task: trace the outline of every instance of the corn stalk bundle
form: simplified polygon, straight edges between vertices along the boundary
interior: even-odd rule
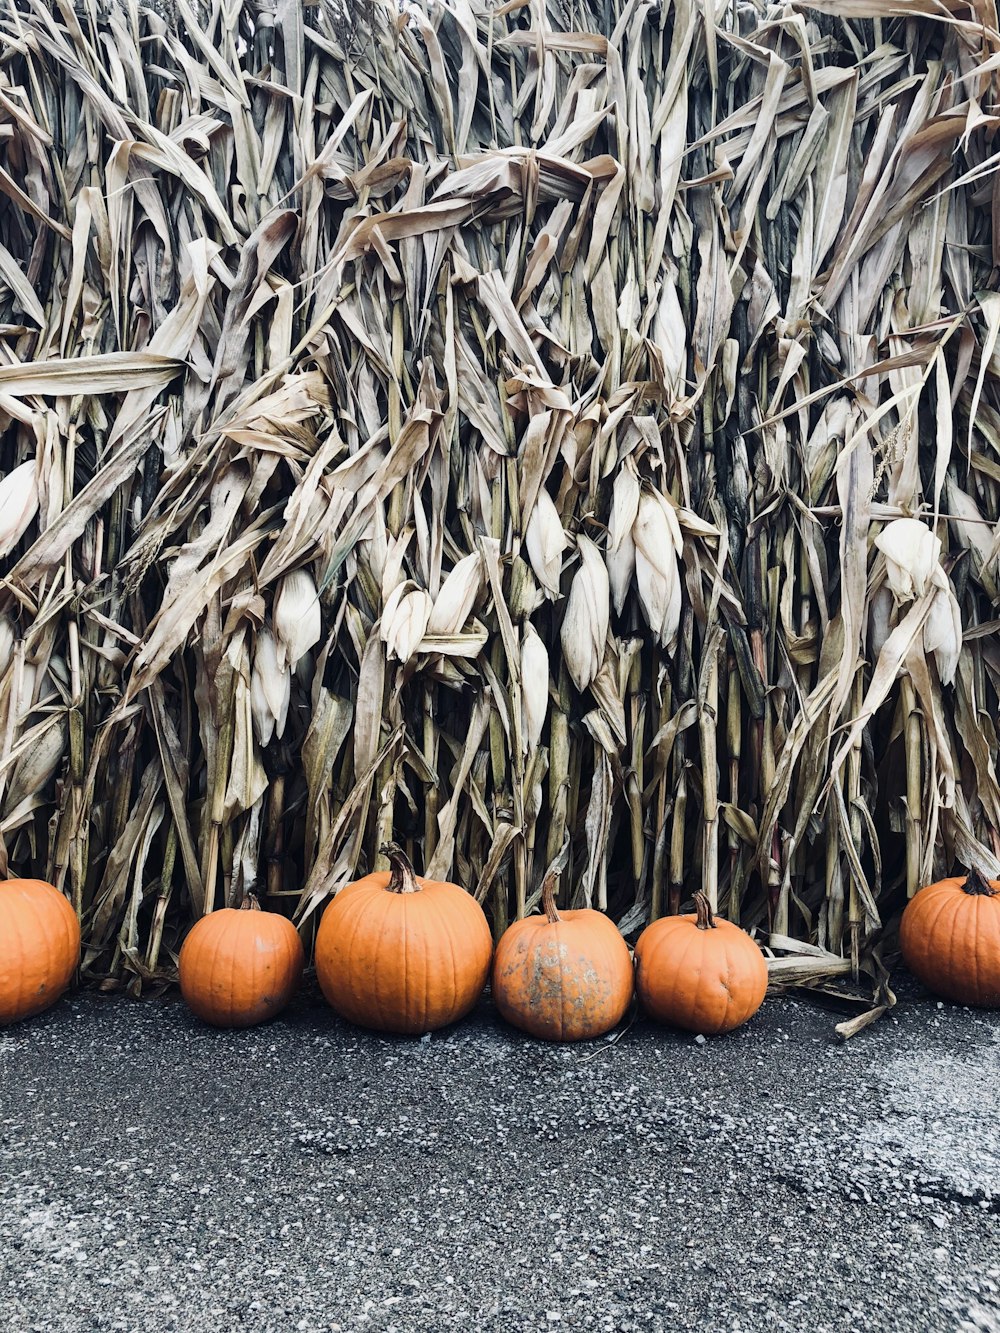
[[[706,888],[713,906],[786,952],[796,978],[862,966],[909,892],[958,862],[996,873],[1000,831],[997,773],[1000,402],[996,116],[1000,37],[992,0],[824,0],[807,6],[636,0],[462,0],[349,13],[325,4],[3,0],[0,30],[0,872],[43,875],[69,891],[84,920],[84,974],[133,989],[169,975],[189,921],[253,888],[311,930],[326,896],[370,866],[391,832],[431,877],[460,879],[483,901],[497,931],[536,905],[542,868],[568,849],[562,901],[606,908],[628,933]]]

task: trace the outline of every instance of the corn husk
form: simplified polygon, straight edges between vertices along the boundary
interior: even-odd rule
[[[533,753],[537,748],[541,739],[548,711],[549,691],[549,662],[548,653],[541,638],[530,623],[526,623],[521,644],[520,665],[523,734],[522,743],[525,753]]]
[[[32,459],[19,465],[0,479],[0,558],[8,555],[18,543],[38,512],[39,504],[36,461]]]
[[[288,665],[293,671],[306,653],[319,642],[322,632],[322,616],[315,582],[308,571],[299,569],[285,576],[279,584],[274,600],[273,621],[277,666],[282,672]]]
[[[925,654],[933,654],[937,664],[939,676],[943,684],[949,685],[953,682],[961,653],[963,631],[959,604],[950,583],[939,566],[934,572],[931,579],[935,589],[923,631],[923,646]]]
[[[274,735],[279,739],[283,736],[290,704],[292,671],[290,667],[279,664],[277,642],[267,626],[261,628],[256,637],[251,682],[251,707],[255,734],[259,743],[265,747]]]
[[[465,627],[482,587],[482,562],[478,553],[472,553],[457,563],[448,575],[436,597],[426,627],[426,633],[430,635],[456,635]]]
[[[401,663],[407,663],[415,653],[427,630],[433,605],[427,592],[411,582],[404,582],[396,587],[387,601],[381,618],[380,637],[387,647],[390,658],[395,658]]]
[[[646,492],[639,500],[632,533],[635,546],[635,574],[639,600],[646,620],[656,639],[669,653],[676,643],[681,611],[681,576],[677,558],[684,547],[674,510],[654,492]]]
[[[561,630],[562,653],[570,676],[579,691],[585,690],[597,676],[603,662],[609,625],[610,595],[608,574],[599,550],[589,538],[580,535],[577,545],[580,563],[571,585]]]
[[[13,624],[9,617],[0,615],[0,677],[5,673],[12,659],[15,639],[15,632]]]
[[[526,529],[525,543],[532,570],[539,585],[547,597],[554,598],[558,596],[562,566],[562,555],[567,545],[566,535],[554,503],[543,488],[539,493]]]
[[[621,615],[634,576],[636,564],[636,551],[633,534],[640,498],[640,484],[634,468],[628,461],[618,471],[613,485],[611,514],[609,519],[606,558],[613,604],[617,615]]]
[[[939,565],[941,541],[925,524],[916,519],[902,518],[890,522],[875,539],[875,544],[885,557],[887,582],[897,601],[904,602],[923,595]]]

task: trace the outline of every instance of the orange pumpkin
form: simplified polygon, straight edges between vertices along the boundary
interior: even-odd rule
[[[508,927],[498,944],[493,968],[492,995],[498,1010],[508,1022],[534,1036],[554,1041],[573,1041],[601,1036],[619,1023],[627,1011],[633,995],[633,970],[629,949],[612,920],[594,909],[568,910],[559,914],[554,901],[555,875],[545,879],[542,895],[543,915],[524,918]]]
[[[488,975],[492,952],[492,938],[483,910],[473,897],[457,884],[433,881],[417,876],[401,847],[391,843],[380,850],[390,863],[390,872],[376,872],[344,887],[326,908],[317,933],[315,955],[317,977],[325,997],[337,1013],[352,1023],[386,1032],[419,1034],[451,1024],[466,1015],[479,999]]]
[[[71,904],[59,890],[46,882],[29,879],[14,879],[0,883],[0,1025],[8,1024],[40,1013],[56,1002],[68,986],[79,963],[81,937],[79,923]]]
[[[915,976],[936,994],[960,1004],[992,1008],[1000,1007],[1000,881],[989,881],[974,867],[966,877],[950,878],[920,889],[906,906],[900,923],[899,941],[903,959]]]
[[[268,1021],[284,1009],[300,984],[303,968],[303,948],[293,923],[281,914],[262,910],[255,896],[248,893],[239,909],[226,907],[201,918],[187,935],[179,955],[179,978],[182,995],[193,1012],[204,1021],[219,1027],[245,1028]]]
[[[768,981],[767,967],[760,949],[738,925],[714,917],[706,895],[695,893],[696,914],[663,917],[650,924],[640,936],[635,949],[637,994],[645,1011],[656,1020],[704,1035],[721,1034],[742,1025],[758,1010],[764,999]]]

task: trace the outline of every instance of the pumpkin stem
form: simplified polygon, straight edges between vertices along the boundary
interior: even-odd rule
[[[256,911],[261,911],[260,903],[256,895],[252,891],[247,891],[240,906],[240,910],[247,911],[249,910]]]
[[[696,927],[702,930],[714,929],[716,925],[708,897],[700,891],[694,894],[694,899],[697,915]]]
[[[542,906],[549,923],[558,923],[561,919],[555,904],[555,887],[557,875],[553,873],[546,876],[542,889]]]
[[[986,879],[982,872],[974,866],[969,869],[964,885],[961,887],[965,893],[971,896],[996,896],[997,892]]]
[[[393,841],[382,846],[378,851],[390,861],[391,877],[386,890],[398,894],[420,892],[420,886],[417,882],[412,865],[404,850]]]

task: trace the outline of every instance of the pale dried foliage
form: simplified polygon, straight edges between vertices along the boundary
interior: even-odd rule
[[[998,869],[1000,800],[997,778],[1000,383],[995,85],[1000,37],[992,0],[826,0],[814,6],[518,3],[453,0],[348,24],[333,6],[160,3],[155,14],[129,0],[4,0],[0,73],[0,551],[0,871],[42,874],[66,888],[84,918],[86,975],[141,986],[169,974],[186,924],[252,886],[311,930],[326,896],[368,866],[392,832],[431,875],[458,877],[485,903],[496,929],[535,904],[541,868],[569,845],[561,898],[607,908],[628,934],[705,886],[715,906],[772,945],[776,980],[802,982],[864,968],[885,987],[877,943],[910,891],[958,863]]]

